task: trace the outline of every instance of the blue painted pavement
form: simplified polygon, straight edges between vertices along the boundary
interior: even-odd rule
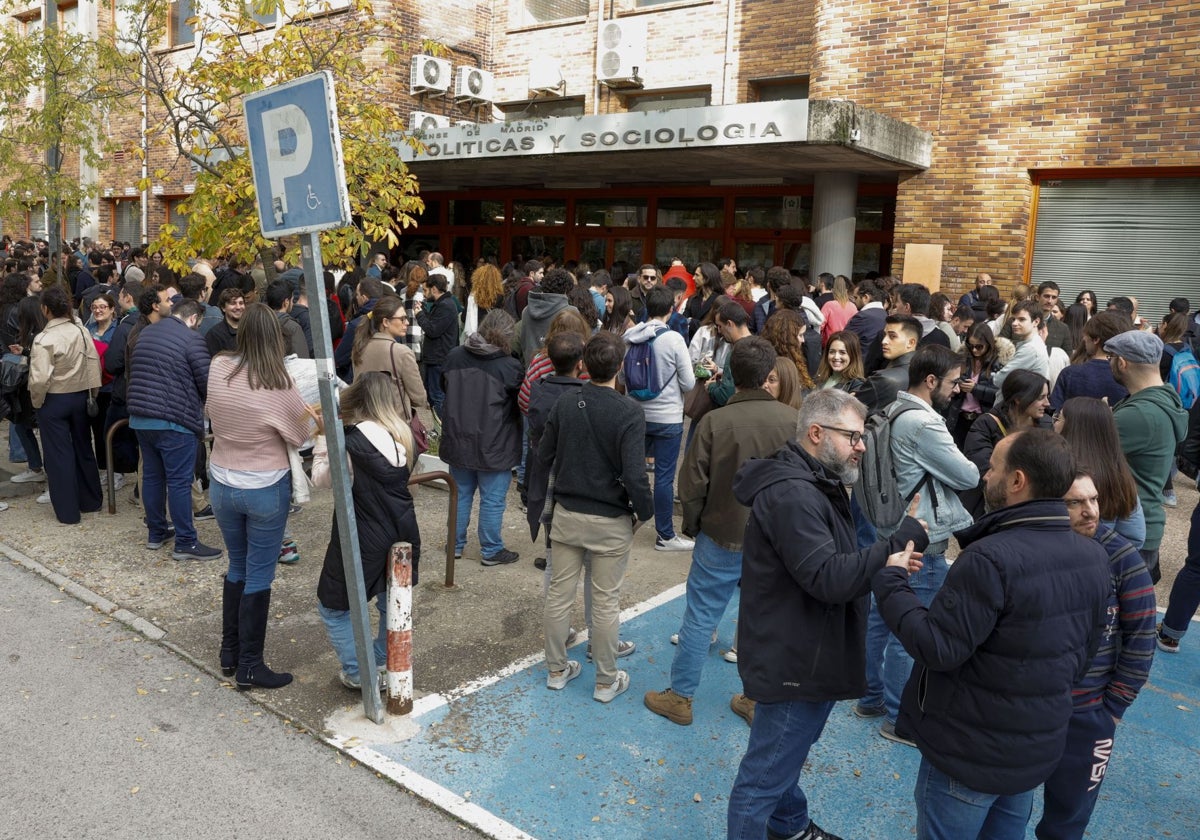
[[[570,653],[585,666],[582,675],[559,693],[545,689],[545,664],[528,667],[482,689],[417,717],[421,732],[406,743],[366,745],[536,838],[723,838],[728,795],[747,741],[748,726],[727,707],[730,697],[741,688],[736,666],[719,657],[732,641],[737,600],[730,607],[708,661],[694,703],[694,724],[683,728],[651,713],[642,706],[642,694],[667,687],[674,648],[668,641],[681,622],[682,596],[623,623],[621,637],[637,642],[637,653],[620,663],[632,676],[631,690],[607,706],[591,700],[595,674],[580,642]],[[1175,655],[1158,654],[1150,681],[1120,727],[1108,773],[1088,836],[1096,838],[1200,838],[1200,631]],[[837,705],[801,779],[817,823],[844,838],[905,838],[916,832],[912,794],[919,758],[918,751],[883,740],[877,733],[878,722],[856,719],[848,702]],[[1040,795],[1028,836],[1040,813]]]

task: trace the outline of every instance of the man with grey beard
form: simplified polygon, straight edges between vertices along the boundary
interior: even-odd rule
[[[798,416],[797,436],[771,458],[749,460],[734,477],[734,496],[751,510],[743,541],[742,593],[738,627],[739,671],[748,698],[757,701],[748,744],[728,804],[729,840],[760,840],[764,837],[800,840],[838,840],[811,821],[804,792],[798,785],[801,770],[836,701],[861,697],[865,690],[865,637],[871,579],[895,553],[904,555],[912,571],[920,568],[919,554],[929,542],[924,524],[907,515],[888,539],[858,550],[846,487],[858,478],[866,408],[854,396],[832,388],[807,395]]]

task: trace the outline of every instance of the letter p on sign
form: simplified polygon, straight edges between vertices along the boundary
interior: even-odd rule
[[[287,104],[280,107],[265,111],[261,115],[262,126],[266,146],[272,208],[276,225],[282,225],[288,209],[285,186],[286,179],[304,173],[311,159],[313,147],[312,127],[303,111],[295,105]]]

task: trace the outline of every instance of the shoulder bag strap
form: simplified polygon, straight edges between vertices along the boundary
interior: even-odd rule
[[[399,375],[394,356],[395,350],[395,341],[393,340],[389,349],[389,358],[396,384],[400,397],[403,409],[408,417],[411,418],[413,414],[411,406],[406,393],[401,383],[402,381]]]

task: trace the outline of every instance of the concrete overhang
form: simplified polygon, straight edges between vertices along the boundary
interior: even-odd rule
[[[929,168],[932,151],[932,135],[911,125],[843,100],[792,100],[727,106],[544,119],[438,128],[422,135],[423,151],[417,152],[400,140],[396,143],[425,190],[508,187],[540,188],[548,185],[559,188],[675,183],[766,184],[799,184],[811,182],[814,173],[826,171],[856,172],[864,180],[894,180],[898,174]]]

